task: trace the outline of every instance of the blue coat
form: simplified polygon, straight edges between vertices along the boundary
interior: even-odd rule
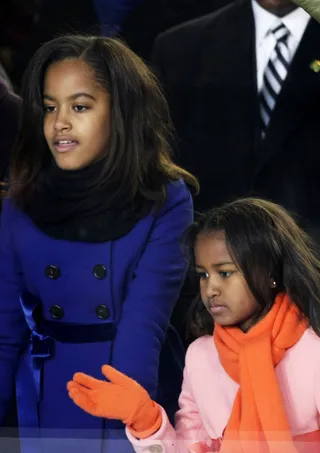
[[[22,437],[39,436],[39,428],[43,437],[92,439],[88,450],[79,450],[79,441],[75,441],[74,451],[69,443],[58,445],[50,441],[45,450],[37,450],[34,444],[26,451],[92,452],[121,451],[117,448],[106,449],[107,441],[101,439],[110,437],[112,422],[90,416],[74,405],[66,391],[66,384],[78,370],[102,379],[101,365],[107,363],[134,378],[146,388],[152,397],[156,397],[160,351],[164,342],[166,328],[185,276],[186,264],[179,241],[183,232],[193,220],[193,210],[191,195],[182,180],[168,185],[166,203],[156,215],[150,215],[140,220],[128,235],[115,241],[97,244],[74,242],[52,239],[36,228],[27,215],[15,208],[10,200],[5,200],[1,219],[0,240],[0,417],[2,421],[17,378],[18,414]]]

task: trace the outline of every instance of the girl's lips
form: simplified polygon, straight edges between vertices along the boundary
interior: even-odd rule
[[[73,140],[66,143],[60,142],[58,141],[54,143],[54,147],[57,152],[67,152],[73,150],[78,144],[78,142]]]
[[[215,314],[219,314],[223,312],[227,309],[227,307],[223,305],[212,305],[210,308],[211,313]]]

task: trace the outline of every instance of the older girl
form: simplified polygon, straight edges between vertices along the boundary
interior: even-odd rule
[[[13,381],[17,375],[18,412],[21,437],[55,438],[38,444],[40,451],[78,452],[87,447],[92,453],[107,451],[111,428],[119,425],[89,416],[77,408],[63,391],[70,376],[80,368],[98,377],[101,363],[107,362],[136,380],[145,387],[154,399],[157,393],[159,358],[170,316],[184,279],[186,266],[179,244],[180,236],[192,221],[193,212],[191,196],[185,182],[196,188],[195,178],[172,162],[168,143],[170,123],[166,104],[155,78],[139,58],[117,40],[91,37],[69,36],[56,39],[42,46],[33,57],[25,74],[22,93],[23,113],[21,132],[13,156],[9,194],[3,205],[0,234],[0,412],[2,418],[13,391]],[[73,441],[69,438],[93,439],[90,445]],[[30,448],[33,453],[37,451],[35,443],[26,447]],[[57,444],[57,438],[69,439]]]

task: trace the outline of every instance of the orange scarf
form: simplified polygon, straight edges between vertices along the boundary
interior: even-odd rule
[[[230,377],[240,385],[226,429],[221,453],[252,453],[268,452],[291,453],[296,452],[276,376],[275,367],[283,357],[287,349],[291,348],[301,337],[308,326],[307,321],[302,319],[297,306],[284,294],[279,294],[276,298],[273,306],[269,313],[246,333],[235,327],[222,327],[215,324],[214,339],[222,366]]]

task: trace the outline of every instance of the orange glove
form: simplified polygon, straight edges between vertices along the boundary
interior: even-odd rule
[[[145,438],[155,433],[160,428],[162,421],[161,412],[159,407],[149,396],[145,389],[132,379],[121,373],[109,365],[102,366],[102,373],[110,382],[98,380],[90,376],[83,373],[76,373],[72,381],[68,382],[67,387],[71,399],[83,410],[94,416],[120,420],[127,425],[134,436],[138,438]]]

